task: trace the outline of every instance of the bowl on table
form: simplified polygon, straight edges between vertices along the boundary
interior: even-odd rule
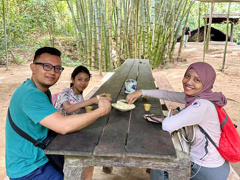
[[[129,111],[135,108],[135,105],[134,104],[130,104],[124,103],[127,101],[123,99],[121,99],[116,102],[118,103],[112,103],[112,106],[116,109],[123,112],[128,111]]]

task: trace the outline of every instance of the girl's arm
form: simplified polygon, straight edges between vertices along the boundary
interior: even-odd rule
[[[94,97],[89,99],[85,101],[79,102],[74,104],[70,104],[70,102],[68,101],[63,102],[63,107],[68,115],[69,114],[70,114],[86,106],[94,104],[98,104],[99,100],[99,98],[104,99],[102,100],[107,100],[109,103],[111,100],[111,98],[103,97],[101,97],[105,94],[101,94],[101,96],[100,94],[98,99],[98,97]]]

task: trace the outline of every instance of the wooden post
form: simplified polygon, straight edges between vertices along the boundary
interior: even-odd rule
[[[234,24],[235,23],[231,22],[231,29],[230,38],[230,42],[233,42],[233,34]]]

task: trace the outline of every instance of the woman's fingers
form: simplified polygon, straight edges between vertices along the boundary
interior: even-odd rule
[[[128,104],[132,104],[133,103],[142,95],[142,91],[140,90],[138,90],[134,92],[128,95],[127,95],[126,99]]]

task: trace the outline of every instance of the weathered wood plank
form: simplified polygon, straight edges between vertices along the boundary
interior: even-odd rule
[[[95,148],[94,153],[95,156],[113,156],[122,157],[125,153],[125,146],[127,135],[128,125],[129,127],[130,112],[121,112],[115,109],[113,109],[110,115],[108,123],[104,129],[102,137],[97,147]],[[125,79],[119,84],[123,84],[122,88],[117,90],[121,92],[119,93],[117,99],[124,99],[126,98],[126,94],[124,92],[124,84],[125,80],[130,78],[132,79],[136,79],[138,74],[138,60],[127,60],[133,62],[134,62]],[[122,77],[123,76],[125,77],[126,72],[122,71],[118,71],[118,75]],[[123,64],[122,66],[125,70],[127,64]]]
[[[153,123],[146,121],[143,117],[144,113],[143,108],[143,103],[150,103],[152,106],[150,113],[162,115],[162,111],[160,101],[154,98],[148,98],[146,99],[140,98],[135,102],[136,108],[132,112],[128,140],[126,148],[126,156],[143,157],[148,157],[153,158],[162,156],[171,157],[175,157],[176,155],[169,133],[162,130],[161,125]],[[149,63],[145,61],[141,61],[143,62],[139,64],[139,69],[142,73],[138,75],[137,81],[138,83],[137,89],[156,89],[154,82],[151,69]],[[150,141],[153,139],[160,139],[157,141]]]

